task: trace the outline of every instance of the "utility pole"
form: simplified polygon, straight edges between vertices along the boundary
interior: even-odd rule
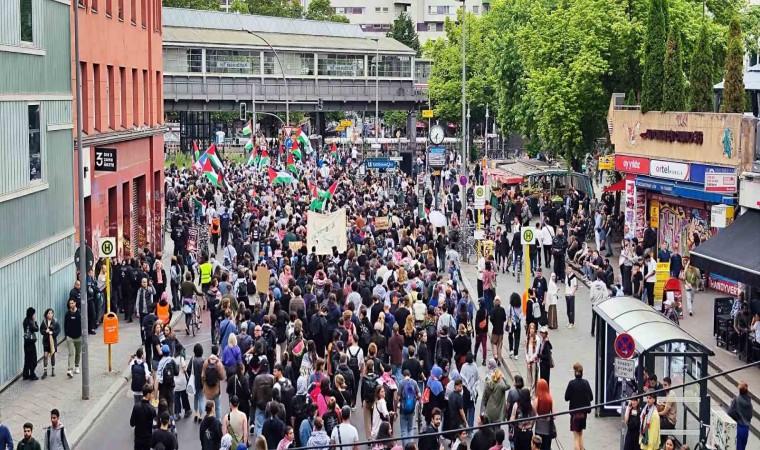
[[[82,394],[82,400],[88,400],[90,396],[88,339],[89,335],[87,304],[87,250],[85,234],[85,213],[84,208],[85,204],[84,187],[84,150],[82,145],[83,123],[82,86],[82,75],[80,59],[79,30],[79,8],[74,6],[74,38],[76,73],[77,125],[77,169],[79,224],[79,249],[80,259],[79,270],[82,336],[81,341]]]
[[[375,155],[377,158],[379,151],[379,134],[380,130],[379,123],[379,38],[374,38],[376,45],[375,68],[375,88],[376,100],[375,123]]]
[[[487,164],[488,152],[488,128],[489,110],[489,106],[487,103],[485,115],[484,137],[485,154],[486,162]]]

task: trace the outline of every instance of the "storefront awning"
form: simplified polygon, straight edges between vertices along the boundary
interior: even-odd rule
[[[509,184],[509,185],[522,183],[524,180],[523,176],[516,175],[507,171],[503,169],[497,168],[486,168],[485,173],[489,179],[494,180],[500,184]]]
[[[755,286],[760,286],[760,254],[757,250],[760,246],[760,211],[748,210],[727,227],[690,252],[691,264],[710,273],[714,273]]]
[[[662,193],[668,195],[696,200],[710,203],[719,204],[736,205],[736,195],[725,195],[721,193],[705,192],[703,185],[688,182],[672,181],[638,175],[635,183],[637,188],[642,188],[648,190]]]
[[[613,184],[609,186],[607,186],[604,190],[604,192],[615,192],[624,191],[625,189],[626,183],[626,179],[622,179]]]

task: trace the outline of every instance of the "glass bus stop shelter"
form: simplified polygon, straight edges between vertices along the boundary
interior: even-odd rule
[[[596,368],[595,395],[598,402],[609,402],[644,393],[644,368],[650,374],[656,374],[659,384],[665,376],[670,377],[674,386],[699,379],[707,375],[708,357],[715,354],[694,337],[647,304],[633,297],[612,297],[593,304],[593,319],[596,323]],[[706,429],[702,424],[710,424],[710,399],[707,392],[707,381],[703,381],[677,389],[677,422],[674,430],[663,431],[692,446],[706,435]],[[620,333],[628,333],[635,343],[635,353],[630,359],[635,365],[632,378],[620,376],[623,372],[615,369],[617,356],[614,346],[615,340]],[[621,415],[622,402],[596,409],[596,414],[600,416]]]

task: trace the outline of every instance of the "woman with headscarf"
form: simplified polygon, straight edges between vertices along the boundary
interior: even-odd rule
[[[557,274],[552,273],[548,284],[547,295],[547,304],[548,328],[553,330],[558,328],[557,313],[557,306],[559,291],[556,283],[557,279]]]
[[[423,413],[425,417],[425,422],[430,424],[433,409],[437,408],[443,411],[446,404],[444,387],[440,380],[443,373],[443,370],[438,365],[432,366],[432,368],[426,384],[425,392],[423,394]]]
[[[488,363],[488,367],[490,374],[486,379],[481,409],[481,413],[492,423],[501,422],[505,419],[506,411],[505,407],[506,393],[510,387],[502,372],[497,366],[495,359],[491,358]]]
[[[461,367],[460,375],[463,379],[465,392],[464,399],[464,407],[467,418],[469,424],[475,424],[475,407],[479,394],[478,390],[479,380],[479,375],[475,359],[472,353],[468,352],[466,356],[466,363]]]

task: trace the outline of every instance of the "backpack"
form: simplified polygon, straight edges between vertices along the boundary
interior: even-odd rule
[[[206,377],[205,382],[209,387],[216,387],[219,381],[219,377],[217,368],[216,364],[209,363],[205,369],[205,373]]]
[[[541,309],[540,304],[537,300],[533,302],[532,311],[533,318],[540,319],[542,315],[541,313]]]
[[[298,394],[293,397],[291,414],[295,419],[295,423],[299,423],[308,417],[308,407],[312,402],[311,397],[307,394]]]
[[[326,319],[318,314],[314,314],[311,318],[309,326],[310,335],[312,340],[316,338],[321,337],[322,330],[326,322]]]
[[[387,384],[383,384],[383,389],[385,393],[385,397],[387,405],[388,411],[395,411],[397,406],[396,401],[396,393],[398,389],[398,382],[397,384],[397,388],[395,389],[390,388]],[[395,377],[391,377],[394,379],[395,381]]]
[[[403,380],[400,390],[400,407],[401,413],[409,415],[414,413],[417,399],[416,396],[417,395],[416,382],[410,379],[408,380]]]
[[[360,370],[360,368],[358,360],[358,354],[360,349],[359,348],[355,354],[351,354],[351,348],[347,349],[348,359],[348,365],[354,373],[358,373]]]
[[[373,374],[369,374],[362,377],[361,382],[361,396],[362,400],[369,403],[373,403],[375,399],[375,390],[378,384],[378,379],[377,375]]]
[[[318,399],[321,394],[321,381],[324,375],[320,372],[316,373],[314,379],[315,387],[308,393],[311,398],[312,402],[316,404],[318,403]],[[317,375],[320,375],[318,379]]]
[[[238,301],[248,301],[248,289],[247,282],[245,279],[241,279],[241,281],[238,286],[236,294]]]
[[[146,383],[145,366],[145,362],[133,364],[130,369],[131,373],[131,391],[136,392],[142,392],[143,387]]]
[[[163,380],[161,384],[166,387],[170,387],[173,388],[175,384],[174,379],[177,372],[175,365],[174,360],[172,360],[165,364],[162,371],[162,378]]]
[[[359,321],[358,332],[361,345],[365,347],[369,345],[371,338],[372,333],[369,328],[364,321]]]
[[[280,389],[280,400],[283,405],[285,405],[287,416],[289,417],[293,416],[294,412],[294,400],[296,392],[291,382],[287,378],[283,378],[282,380],[278,382]]]
[[[222,229],[223,228],[228,229],[230,225],[230,216],[228,211],[225,211],[220,217],[220,221]]]

